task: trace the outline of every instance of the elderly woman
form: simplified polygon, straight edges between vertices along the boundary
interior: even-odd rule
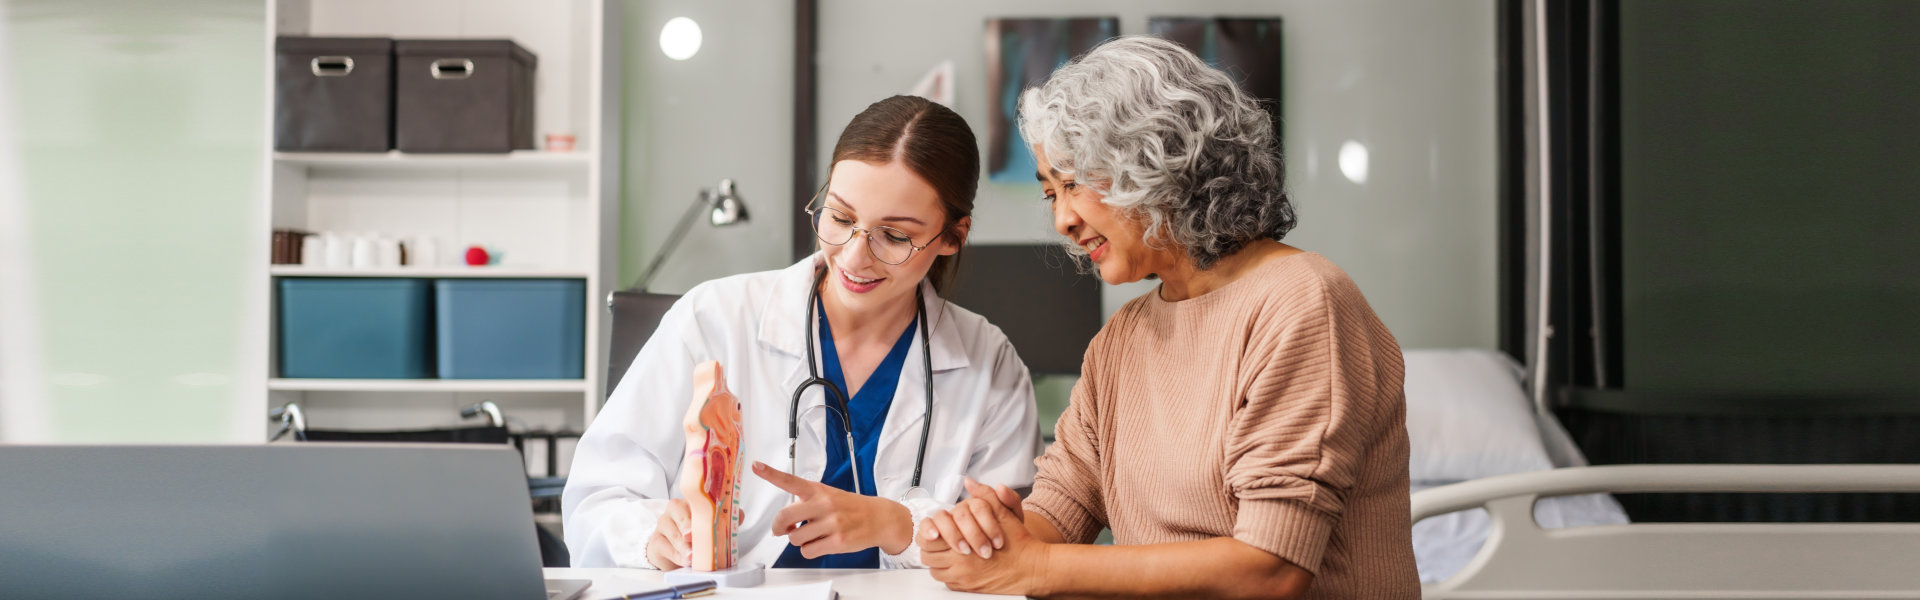
[[[1418,598],[1419,589],[1410,539],[1408,455],[1400,348],[1349,277],[1326,258],[1279,242],[1296,222],[1284,188],[1281,158],[1267,113],[1225,75],[1173,43],[1145,36],[1111,40],[1058,71],[1020,98],[1020,128],[1038,159],[1038,174],[1057,229],[1109,284],[1157,277],[1161,285],[1115,313],[1085,353],[1082,373],[1028,498],[967,482],[973,496],[916,533],[933,574],[954,589],[1039,596],[1143,596],[1309,598]],[[1117,546],[1090,546],[1102,528],[1112,529]]]

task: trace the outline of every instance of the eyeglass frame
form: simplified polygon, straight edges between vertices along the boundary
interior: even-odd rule
[[[886,225],[867,227],[849,226],[849,235],[846,240],[837,243],[831,242],[822,237],[818,225],[821,210],[832,210],[841,215],[847,215],[844,211],[825,205],[826,192],[830,188],[830,183],[820,189],[802,212],[811,216],[810,227],[815,233],[816,239],[823,243],[837,247],[851,243],[858,234],[867,236],[869,255],[876,260],[889,265],[900,265],[911,260],[915,254],[929,247],[947,233],[951,228],[943,228],[926,243],[921,245],[915,245],[911,236],[900,230]],[[871,237],[875,229],[886,229],[899,233],[905,240],[910,249],[907,255],[898,262],[890,262],[880,257],[874,248],[874,243]]]

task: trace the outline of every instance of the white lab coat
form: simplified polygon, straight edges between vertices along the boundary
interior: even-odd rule
[[[805,319],[818,254],[785,269],[730,277],[700,284],[672,306],[579,442],[562,500],[565,536],[574,567],[652,568],[646,550],[668,498],[682,497],[679,486],[685,439],[681,425],[692,396],[691,376],[694,365],[707,360],[719,360],[729,389],[741,399],[744,429],[739,499],[744,515],[737,537],[741,561],[773,565],[788,544],[786,537],[770,535],[773,517],[792,497],[751,473],[752,460],[788,471],[788,422],[793,390],[809,376],[803,335],[818,335]],[[1003,333],[980,316],[943,300],[923,283],[931,334],[935,400],[920,492],[907,499],[924,413],[925,350],[917,333],[905,358],[873,466],[879,494],[908,506],[917,532],[927,513],[952,506],[964,495],[963,475],[985,483],[1024,487],[1032,485],[1040,440],[1029,373]],[[815,385],[802,398],[797,475],[817,482],[825,468],[824,443],[844,444],[844,433],[826,436],[826,415],[824,393]],[[897,556],[881,552],[883,568],[921,567],[917,542]]]

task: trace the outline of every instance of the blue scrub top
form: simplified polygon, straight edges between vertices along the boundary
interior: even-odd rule
[[[856,493],[877,496],[873,467],[881,433],[894,397],[905,359],[918,325],[917,319],[912,322],[856,395],[848,399],[856,457],[861,469],[862,489]],[[821,482],[845,491],[853,491],[852,462],[847,459],[844,438],[839,433],[847,430],[837,410],[827,410],[826,466]],[[775,568],[879,568],[879,548],[808,559],[801,555],[800,548],[790,544],[775,563]],[[825,378],[844,392],[847,387],[823,304],[819,309]]]

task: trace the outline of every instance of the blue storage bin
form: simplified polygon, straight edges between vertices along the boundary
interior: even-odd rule
[[[585,296],[584,281],[575,279],[437,279],[436,285],[439,376],[451,379],[582,379]]]
[[[429,280],[388,278],[280,278],[278,282],[278,340],[279,376],[289,378],[353,378],[358,379],[433,378],[432,291]]]

